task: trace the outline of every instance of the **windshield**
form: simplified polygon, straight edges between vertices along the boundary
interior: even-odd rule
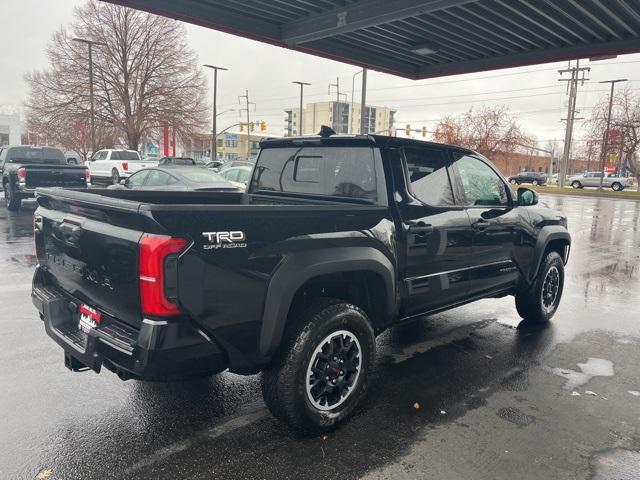
[[[357,198],[375,201],[377,198],[376,183],[373,149],[369,147],[319,146],[306,146],[302,147],[268,148],[262,150],[256,164],[252,189],[257,190]]]
[[[8,157],[8,162],[18,163],[22,163],[65,165],[66,161],[64,155],[61,150],[55,148],[43,147],[14,147],[9,150]]]
[[[118,160],[137,161],[141,160],[139,154],[135,151],[113,151],[111,155],[111,160]]]
[[[184,172],[181,174],[187,179],[193,182],[198,183],[220,183],[218,182],[226,183],[226,180],[218,174],[214,172],[206,170],[200,170],[202,171]]]

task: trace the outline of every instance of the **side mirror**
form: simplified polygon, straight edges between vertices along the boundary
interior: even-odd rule
[[[519,206],[529,206],[534,205],[538,203],[538,194],[533,190],[524,187],[520,187],[517,191],[517,197]]]

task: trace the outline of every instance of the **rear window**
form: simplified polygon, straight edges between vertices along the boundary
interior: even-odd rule
[[[65,156],[61,150],[54,148],[44,147],[40,148],[28,147],[14,147],[9,150],[8,157],[8,162],[20,163],[24,163],[64,165],[66,164]]]
[[[132,151],[112,151],[111,156],[111,160],[118,160],[135,161],[140,160],[140,156],[139,156],[138,152]]]
[[[373,150],[367,147],[319,146],[307,146],[303,147],[267,148],[262,150],[256,164],[252,190],[256,190],[356,198],[375,201],[377,197],[376,186],[376,177]]]
[[[183,172],[182,174],[185,178],[193,182],[198,183],[213,183],[217,182],[226,183],[226,180],[215,172],[205,170],[201,170],[203,171]]]

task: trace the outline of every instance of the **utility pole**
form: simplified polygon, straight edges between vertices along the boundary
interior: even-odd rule
[[[568,91],[569,97],[567,119],[567,123],[565,135],[563,155],[560,161],[559,176],[559,187],[563,189],[571,149],[571,145],[576,109],[576,102],[578,83],[582,85],[589,79],[585,77],[585,72],[590,72],[590,67],[580,67],[577,59],[575,67],[571,67],[571,63],[567,68],[558,71],[561,76],[565,73],[570,73],[572,78],[561,78],[557,80],[568,82]]]
[[[254,111],[256,103],[249,101],[249,94],[247,89],[245,95],[238,97],[240,103],[241,103],[241,99],[245,98],[246,104],[246,108],[239,110],[246,110],[246,116],[247,124],[246,122],[247,132],[247,160],[251,159],[250,158],[251,145],[250,138],[250,105],[254,105]]]
[[[626,82],[628,79],[616,79],[614,80],[601,81],[598,83],[610,83],[611,87],[609,101],[608,112],[606,126],[603,143],[601,150],[600,170],[601,174],[598,190],[602,190],[603,181],[606,155],[608,149],[609,133],[610,126],[614,92],[615,84],[619,82]]]
[[[302,136],[304,132],[303,131],[303,92],[304,86],[308,86],[312,84],[299,81],[293,81],[292,83],[301,85],[300,86],[300,106],[298,124],[299,122],[299,135]]]
[[[328,93],[330,96],[332,86],[336,87],[336,111],[333,112],[333,116],[334,120],[333,122],[336,126],[339,125],[340,113],[341,108],[340,107],[340,94],[339,77],[336,77],[336,84],[329,84],[328,89]],[[342,133],[341,131],[336,133]]]
[[[94,45],[101,46],[107,45],[103,42],[94,41],[78,38],[72,38],[73,41],[83,43],[88,45],[89,65],[89,75],[90,97],[90,119],[91,141],[92,156],[95,152],[95,123],[94,100],[93,71],[92,49]]]
[[[365,67],[362,72],[362,81],[361,104],[361,117],[360,134],[364,136],[367,132],[366,125],[366,118],[365,114],[366,102],[367,78],[367,70]]]
[[[216,160],[217,156],[216,134],[217,126],[216,121],[217,123],[217,78],[218,70],[226,71],[229,69],[221,67],[208,64],[204,64],[203,66],[213,70],[213,97],[212,126],[211,149],[211,161]]]

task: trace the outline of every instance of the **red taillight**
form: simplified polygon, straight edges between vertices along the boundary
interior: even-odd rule
[[[180,312],[179,307],[165,296],[165,260],[171,255],[177,255],[190,243],[184,238],[150,234],[144,234],[139,241],[139,284],[141,308],[144,314],[160,316],[176,315]]]
[[[91,179],[91,173],[89,169],[85,169],[85,178],[88,183]]]
[[[122,162],[122,167],[124,171],[128,171],[128,162]]]
[[[18,178],[21,179],[26,179],[26,172],[25,168],[22,167],[17,170]]]

